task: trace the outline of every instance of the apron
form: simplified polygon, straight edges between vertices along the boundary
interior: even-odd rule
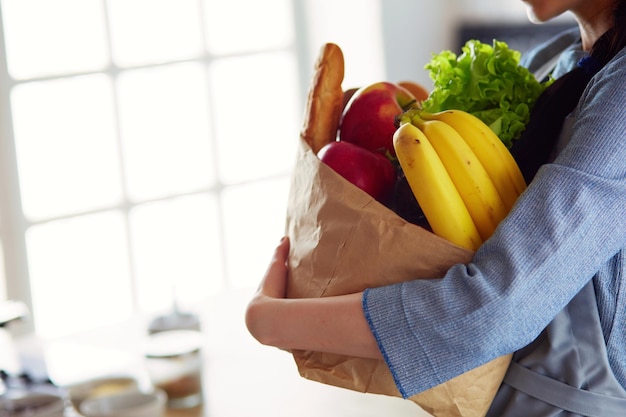
[[[616,379],[609,365],[607,354],[598,311],[593,281],[590,281],[572,301],[562,310],[533,343],[514,354],[512,362],[487,415],[489,417],[617,417],[626,416],[626,391]]]

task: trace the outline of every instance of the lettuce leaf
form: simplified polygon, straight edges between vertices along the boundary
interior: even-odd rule
[[[505,42],[494,40],[491,45],[475,40],[470,40],[462,47],[460,56],[447,50],[435,55],[425,67],[434,83],[434,87],[429,96],[422,104],[423,111],[434,112],[452,109],[464,110],[475,115],[492,128],[509,149],[513,142],[521,135],[528,121],[535,100],[552,81],[541,83],[524,67],[520,65],[521,52],[509,48]]]

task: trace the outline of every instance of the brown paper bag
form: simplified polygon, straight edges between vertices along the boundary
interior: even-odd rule
[[[287,210],[287,233],[292,241],[289,265],[288,298],[332,296],[360,291],[364,289],[419,278],[440,278],[451,265],[471,260],[472,252],[458,247],[420,227],[409,223],[359,189],[348,182],[319,160],[304,141],[300,141],[297,162],[293,175]],[[510,360],[510,355],[506,355],[426,391],[409,398],[435,417],[472,417],[485,415],[501,382]],[[293,351],[293,355],[300,374],[307,379],[357,391],[392,396],[401,396],[384,361],[307,351]]]

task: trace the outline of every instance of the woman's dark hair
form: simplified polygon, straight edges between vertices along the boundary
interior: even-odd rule
[[[622,0],[615,0],[614,20],[612,29],[608,32],[606,41],[607,45],[606,50],[602,53],[606,55],[597,57],[606,63],[620,51],[626,45],[626,1]],[[591,49],[594,54],[593,50],[596,46]]]
[[[574,110],[585,88],[592,76],[615,56],[626,44],[626,0],[616,0],[614,12],[613,26],[594,43],[588,57],[581,60],[576,68],[558,79],[546,89],[536,102],[533,108],[528,125],[522,135],[514,144],[511,151],[528,183],[532,180],[540,166],[548,161],[552,153],[566,116]]]

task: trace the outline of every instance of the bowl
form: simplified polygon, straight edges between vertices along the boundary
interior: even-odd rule
[[[104,396],[125,391],[135,391],[140,390],[136,379],[130,376],[122,375],[111,375],[109,376],[102,376],[63,387],[65,388],[74,407],[78,410],[82,402],[87,398]]]
[[[79,412],[86,417],[159,417],[163,415],[167,397],[164,391],[159,389],[148,392],[138,391],[129,391],[116,393],[95,397],[85,399],[80,405]]]
[[[66,404],[63,397],[52,393],[18,389],[11,389],[0,396],[0,417],[10,416],[11,417],[63,417],[66,409]]]

